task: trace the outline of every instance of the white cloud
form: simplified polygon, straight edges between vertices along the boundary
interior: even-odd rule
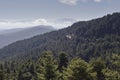
[[[17,28],[22,28],[34,26],[41,25],[49,25],[49,24],[46,19],[35,19],[37,20],[29,21],[19,21],[15,20],[17,21],[13,20],[4,20],[0,21],[0,29],[4,29]]]
[[[78,1],[79,0],[59,0],[60,2],[65,4],[72,5],[76,5]]]
[[[35,24],[46,25],[48,24],[48,23],[46,19],[37,19],[31,23]]]
[[[109,0],[60,0],[58,1],[64,4],[71,5],[77,5],[78,1],[83,2],[90,2],[88,1],[99,3],[97,2],[106,1],[111,1]]]
[[[41,19],[37,19],[28,21],[27,19],[27,21],[21,20],[0,20],[0,31],[2,29],[6,29],[19,28],[23,28],[32,27],[40,25],[47,25],[55,27],[57,29],[63,28],[69,26],[75,22],[76,20],[69,18],[62,18],[64,19],[51,20]]]
[[[101,2],[103,0],[93,0],[96,2]]]
[[[95,2],[99,2],[97,3],[104,1],[105,1],[109,2],[113,0],[93,0]]]

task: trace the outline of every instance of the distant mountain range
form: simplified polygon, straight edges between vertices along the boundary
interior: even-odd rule
[[[36,26],[29,28],[19,28],[15,29],[1,30],[0,33],[0,48],[1,48],[8,45],[8,44],[12,43],[16,41],[25,39],[38,35],[48,32],[52,31],[55,29],[53,27],[49,26],[44,26],[40,25],[42,26]]]
[[[72,57],[78,56],[85,60],[88,60],[93,57],[97,57],[101,56],[102,58],[106,58],[112,54],[116,53],[120,53],[120,13],[113,13],[115,14],[105,16],[100,18],[87,21],[83,21],[77,22],[70,26],[70,27],[54,31],[40,35],[33,37],[32,38],[19,41],[16,42],[9,45],[5,47],[0,50],[0,59],[8,59],[10,58],[19,56],[19,59],[21,56],[21,59],[28,58],[32,57],[32,59],[36,59],[33,57],[37,57],[39,56],[41,52],[50,50],[51,51],[53,52],[55,56],[57,56],[59,52],[63,51],[67,53],[68,53],[69,56]],[[22,36],[26,33],[23,30],[24,34],[23,33]],[[19,37],[21,36],[16,36]],[[32,32],[31,30],[30,32]],[[38,32],[40,32],[39,30]]]
[[[25,28],[16,28],[14,29],[4,29],[0,30],[0,35],[1,35],[4,34],[2,35],[7,34],[17,32],[23,30]]]

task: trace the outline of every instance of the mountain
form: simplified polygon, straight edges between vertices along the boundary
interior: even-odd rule
[[[14,29],[6,29],[0,30],[0,35],[5,34],[7,34],[17,32],[23,30],[25,28],[16,28]]]
[[[51,51],[53,52],[56,57],[60,51],[63,51],[67,53],[71,57],[79,56],[83,59],[85,60],[89,60],[90,58],[95,57],[102,56],[100,57],[106,58],[112,54],[116,53],[120,53],[120,17],[120,13],[113,13],[115,14],[110,14],[103,17],[87,21],[83,21],[77,22],[67,28],[62,29],[54,31],[40,35],[33,37],[32,38],[19,41],[16,42],[9,45],[5,47],[0,50],[0,59],[8,59],[17,56],[21,57],[22,55],[22,60],[25,56],[26,57],[28,58],[32,56],[32,58],[39,56],[41,52],[50,50]]]
[[[42,26],[37,26],[29,28],[22,28],[12,29],[4,30],[0,31],[0,48],[1,48],[8,45],[8,44],[12,43],[16,41],[25,39],[38,35],[48,32],[53,31],[51,30],[55,30],[50,26],[44,26],[40,25]]]

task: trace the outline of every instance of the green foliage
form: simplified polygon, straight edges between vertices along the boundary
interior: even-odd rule
[[[109,69],[105,69],[104,68],[103,73],[105,76],[105,80],[120,80],[120,73],[119,75],[118,71],[114,71]]]
[[[13,60],[7,61],[3,62],[5,63],[0,64],[0,80],[120,80],[119,64],[120,60],[120,56],[117,54],[115,54],[110,57],[109,58],[110,61],[109,62],[100,57],[96,58],[93,58],[88,62],[82,59],[77,57],[78,58],[73,58],[69,60],[68,58],[69,58],[65,53],[61,53],[58,58],[56,58],[54,57],[52,52],[48,51],[46,51],[40,54],[42,55],[38,58],[33,60],[33,59],[28,60],[24,60],[24,62],[20,63],[22,62],[18,63],[18,62]],[[106,64],[110,63],[109,64],[109,65]],[[13,66],[14,64],[14,68]]]
[[[114,70],[119,71],[120,74],[120,55],[116,54],[113,54],[112,56],[111,63],[112,61],[112,66]]]
[[[44,51],[49,50],[51,51],[57,56],[59,52],[63,51],[69,54],[66,55],[70,56],[70,58],[76,57],[78,56],[87,61],[91,60],[89,59],[95,57],[100,57],[105,58],[105,57],[115,53],[120,53],[120,48],[119,50],[120,44],[120,13],[113,13],[115,14],[105,16],[101,18],[95,19],[88,21],[82,21],[74,23],[74,24],[67,28],[50,32],[45,34],[36,36],[32,38],[23,40],[22,41],[18,41],[2,49],[0,49],[0,59],[5,60],[10,58],[14,58],[14,57],[18,60],[23,60],[23,62],[26,58],[29,59],[35,59],[42,54],[38,54]]]
[[[63,53],[60,53],[59,57],[59,61],[58,68],[59,72],[63,72],[63,69],[66,68],[67,68],[68,64],[68,58],[66,54],[62,52]]]
[[[96,74],[96,73],[92,71],[92,67],[86,62],[85,61],[80,59],[81,58],[76,58],[74,59],[70,61],[72,62],[70,62],[68,67],[64,73],[65,73],[65,79],[68,80],[95,80]]]
[[[39,79],[44,80],[44,79],[47,80],[56,80],[58,76],[58,72],[56,70],[57,68],[56,61],[53,59],[52,54],[51,52],[46,52],[42,53],[42,56],[40,57],[39,64],[39,71],[38,69],[39,73]]]
[[[0,80],[120,80],[120,28],[120,13],[115,13],[112,15],[108,15],[101,18],[96,19],[88,21],[84,21],[75,23],[69,27],[67,28],[55,31],[41,35],[36,36],[32,38],[16,42],[10,45],[5,47],[2,49],[0,49],[0,60],[5,60],[5,62],[3,62],[3,65],[0,65]],[[66,52],[65,53],[61,53],[58,58],[58,53],[62,51]],[[76,57],[81,57],[79,58],[74,58]],[[46,51],[49,50],[51,51]],[[47,52],[42,52],[45,51]]]
[[[105,62],[100,58],[96,58],[98,59],[93,59],[92,58],[91,63],[93,67],[93,69],[96,73],[97,71],[97,79],[100,80],[105,80],[105,76],[102,71],[103,71],[104,68],[105,70]]]
[[[3,66],[4,65],[0,64],[0,80],[4,80],[4,75]]]

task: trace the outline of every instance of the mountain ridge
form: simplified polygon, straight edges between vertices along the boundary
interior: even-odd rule
[[[18,29],[16,30],[18,31],[13,31],[17,29],[8,30],[5,30],[9,32],[5,32],[1,34],[0,35],[0,48],[1,48],[8,45],[9,44],[19,40],[26,39],[32,37],[36,35],[39,35],[44,33],[47,32],[54,30],[54,28],[50,26],[46,26],[40,25],[41,26],[36,26],[28,28],[24,28]]]
[[[37,36],[33,37],[34,38],[26,39],[21,41],[17,41],[17,42],[10,45],[0,50],[0,56],[1,59],[4,58],[6,59],[12,57],[13,55],[15,56],[19,55],[20,56],[21,54],[26,55],[28,56],[31,52],[34,58],[36,55],[40,55],[40,52],[45,51],[52,51],[56,56],[58,52],[63,51],[69,54],[69,56],[73,57],[75,56],[79,56],[84,59],[87,60],[88,60],[93,57],[100,56],[105,57],[106,55],[110,55],[114,53],[118,53],[120,52],[119,48],[120,44],[120,31],[119,33],[120,27],[120,13],[113,13],[115,14],[105,16],[97,19],[93,19],[88,21],[83,21],[77,22],[67,28],[62,29],[54,31]],[[35,53],[32,53],[33,52]]]

